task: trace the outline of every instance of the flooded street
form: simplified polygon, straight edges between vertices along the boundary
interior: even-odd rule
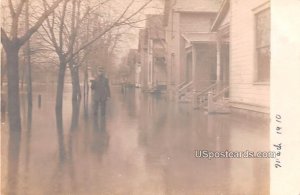
[[[138,89],[130,89],[126,94],[122,94],[118,86],[111,86],[112,98],[108,101],[106,117],[93,118],[91,102],[85,107],[82,100],[79,108],[72,106],[71,97],[71,86],[67,84],[64,95],[63,120],[63,129],[56,129],[55,104],[55,86],[34,86],[34,96],[32,121],[27,120],[26,101],[23,97],[21,101],[22,123],[22,134],[13,133],[9,136],[7,117],[3,117],[3,121],[1,125],[2,137],[2,190],[3,194],[38,195],[60,195],[96,195],[105,194],[136,195],[147,194],[151,195],[212,194],[269,194],[269,159],[207,159],[195,157],[195,150],[222,151],[226,150],[235,151],[269,151],[269,128],[266,122],[254,119],[247,119],[235,114],[223,115],[209,115],[200,110],[190,109],[188,104],[180,104],[168,101],[164,98],[154,97],[144,94]],[[39,109],[37,100],[40,93],[42,97],[41,106]]]

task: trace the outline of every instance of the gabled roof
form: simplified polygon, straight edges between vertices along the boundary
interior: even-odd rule
[[[214,32],[219,28],[222,23],[224,19],[227,15],[229,11],[230,7],[230,0],[224,0],[219,11],[217,16],[211,28],[211,31]]]
[[[176,4],[174,6],[174,11],[181,12],[202,12],[207,13],[214,12],[218,12],[219,8],[220,8],[221,0],[177,0]]]
[[[164,11],[164,25],[167,25],[170,12],[172,9],[176,12],[182,12],[201,13],[217,13],[220,7],[222,0],[165,0]]]

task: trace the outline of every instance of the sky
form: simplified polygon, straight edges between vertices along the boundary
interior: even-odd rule
[[[128,27],[124,27],[126,30],[127,34],[123,36],[122,41],[122,42],[119,47],[119,55],[117,55],[121,58],[119,60],[125,55],[128,53],[129,49],[137,49],[138,47],[138,34],[139,30],[145,27],[145,20],[134,25],[136,27],[128,29]],[[164,5],[162,0],[153,0],[147,7],[146,9],[141,12],[139,17],[144,18],[146,14],[162,14]],[[132,11],[137,10],[142,4],[146,2],[146,0],[137,0],[135,4],[132,7]],[[131,1],[129,0],[114,0],[117,2],[122,2],[123,6],[119,7],[121,13],[121,10],[124,10],[124,5],[126,6]]]

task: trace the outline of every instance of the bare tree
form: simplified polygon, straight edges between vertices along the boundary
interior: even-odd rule
[[[10,21],[10,30],[5,29],[1,27],[1,42],[6,53],[8,86],[8,104],[9,126],[11,131],[21,131],[20,101],[19,92],[19,51],[22,45],[24,45],[30,38],[39,28],[45,20],[55,9],[59,5],[62,0],[56,0],[49,8],[45,10],[33,25],[21,36],[19,35],[20,33],[19,24],[20,16],[24,8],[24,4],[28,1],[26,0],[21,0],[16,3],[11,0],[7,0],[9,13],[11,18]]]
[[[153,0],[149,0],[144,3],[135,10],[132,9],[135,0],[131,0],[121,13],[116,17],[106,19],[104,13],[104,17],[90,17],[95,16],[103,15],[103,5],[109,2],[109,0],[102,2],[97,1],[93,2],[93,6],[91,6],[81,0],[63,0],[62,5],[51,16],[47,18],[45,25],[43,25],[44,35],[44,39],[51,44],[58,57],[59,63],[59,69],[57,81],[56,104],[55,108],[57,120],[57,127],[62,128],[63,93],[65,77],[65,72],[68,67],[70,68],[72,78],[73,90],[72,97],[73,101],[77,101],[80,96],[80,92],[78,70],[80,66],[80,56],[84,55],[89,48],[99,40],[109,34],[114,29],[120,26],[128,25],[130,23],[139,22],[140,20],[134,18]],[[92,19],[95,24],[99,23],[94,32],[89,41],[79,36],[89,28],[84,25],[89,25]],[[44,3],[45,8],[50,7],[45,0]]]
[[[28,107],[27,116],[27,128],[30,132],[31,128],[32,110],[32,83],[31,58],[30,40],[28,40],[25,44],[25,57],[26,61],[25,62],[27,69],[27,76],[26,80],[27,86],[27,103]],[[29,3],[27,0],[25,7],[25,30],[28,31],[29,29]]]

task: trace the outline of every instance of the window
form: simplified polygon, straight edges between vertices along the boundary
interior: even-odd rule
[[[155,57],[155,64],[157,65],[161,65],[159,66],[165,65],[165,58],[163,57]]]
[[[174,39],[174,13],[172,9],[171,14],[171,38]]]
[[[152,72],[151,63],[153,62],[149,61],[148,68],[148,83],[151,83],[152,82],[152,78],[150,77],[152,76],[151,73]]]
[[[259,12],[255,15],[256,23],[256,54],[257,66],[256,71],[257,69],[256,80],[258,82],[269,82],[270,78],[270,10],[269,8]]]

